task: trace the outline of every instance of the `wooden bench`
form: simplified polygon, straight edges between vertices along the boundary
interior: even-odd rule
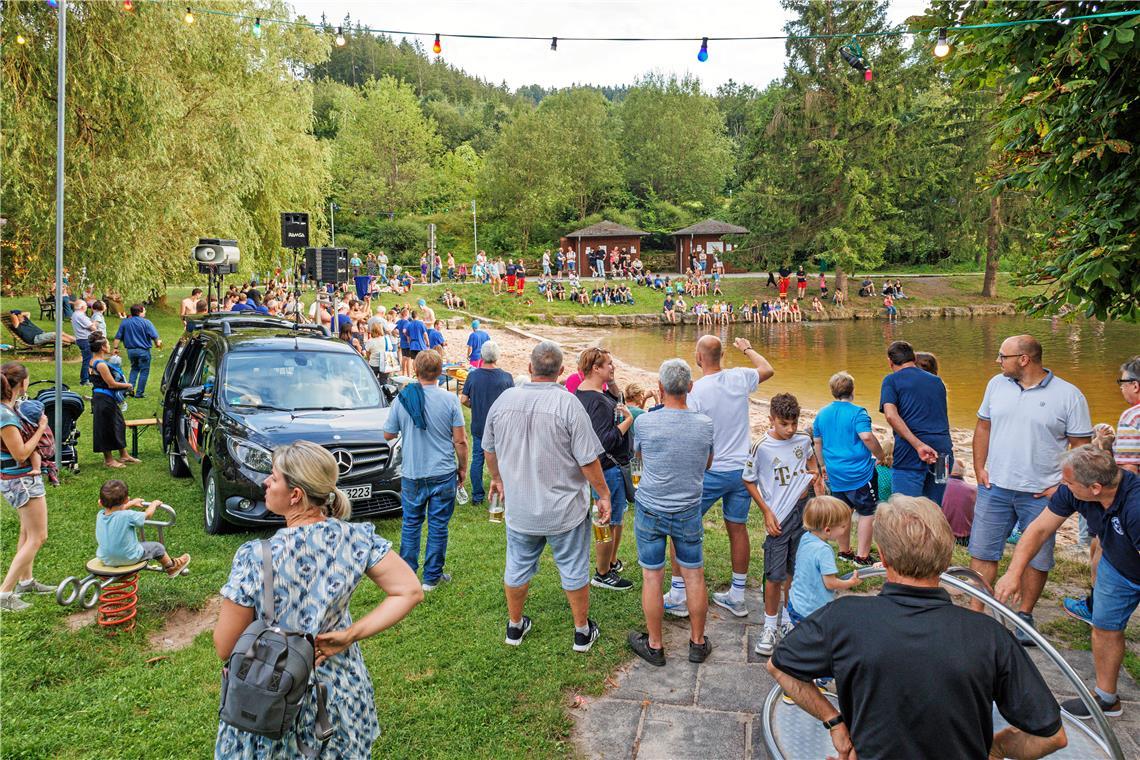
[[[55,341],[39,345],[28,344],[16,331],[12,314],[2,314],[0,319],[7,333],[12,339],[10,351],[14,354],[22,354],[32,356],[40,356],[49,357],[54,355],[55,349]]]
[[[141,419],[125,420],[125,427],[130,430],[132,435],[131,456],[138,457],[138,438],[140,431],[146,428],[159,423],[158,418],[145,418]]]
[[[55,299],[49,295],[38,298],[38,304],[40,319],[50,319],[54,320],[55,314]]]

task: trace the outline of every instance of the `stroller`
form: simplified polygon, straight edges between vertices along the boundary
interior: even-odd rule
[[[61,430],[55,430],[55,389],[53,381],[44,380],[29,384],[29,395],[33,386],[45,384],[49,386],[37,392],[33,398],[44,405],[46,415],[56,440],[61,447],[61,464],[75,473],[79,472],[77,444],[80,433],[77,428],[77,423],[85,409],[85,402],[82,396],[75,392],[69,390],[65,383],[62,387],[61,397],[62,411],[62,421]]]

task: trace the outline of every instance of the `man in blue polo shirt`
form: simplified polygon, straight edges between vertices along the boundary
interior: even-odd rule
[[[1076,511],[1088,521],[1090,533],[1100,539],[1102,553],[1094,573],[1092,624],[1092,649],[1096,676],[1095,699],[1107,716],[1121,716],[1123,707],[1116,693],[1119,672],[1125,652],[1125,627],[1140,602],[1140,476],[1119,467],[1109,452],[1092,445],[1085,445],[1067,452],[1060,458],[1061,484],[1052,496],[1048,506],[1024,531],[1007,571],[995,587],[995,596],[1003,602],[1024,593],[1025,570],[1036,551],[1048,541],[1052,541],[1057,530]],[[1092,717],[1079,697],[1062,703],[1062,709],[1083,720]]]
[[[413,310],[410,315],[409,319],[405,322],[404,331],[407,336],[408,344],[408,349],[410,357],[413,361],[420,351],[427,350],[429,346],[428,339],[428,332],[425,324],[419,319],[417,311]]]
[[[151,361],[151,345],[161,349],[162,342],[154,325],[145,317],[146,311],[142,303],[137,303],[130,307],[131,316],[121,322],[114,339],[113,348],[117,351],[121,340],[125,345],[130,363],[129,382],[134,388],[133,396],[137,398],[144,398]]]
[[[892,475],[892,492],[912,496],[924,496],[940,506],[946,482],[937,483],[932,467],[940,457],[953,454],[949,430],[946,389],[940,378],[917,367],[913,347],[905,341],[895,341],[888,347],[887,354],[891,373],[884,377],[881,388],[880,409],[894,433],[895,444]],[[947,474],[952,466],[952,460],[947,463]]]
[[[972,568],[993,584],[1006,541],[1015,526],[1023,531],[1043,510],[1061,481],[1060,457],[1069,446],[1077,447],[1091,441],[1092,427],[1087,403],[1081,391],[1042,366],[1042,345],[1030,335],[1008,337],[1001,345],[997,358],[1001,372],[989,381],[979,409],[973,440],[973,461],[979,485],[969,547]],[[1039,548],[1023,578],[1019,616],[1032,625],[1032,611],[1053,565],[1053,539],[1051,535]],[[1031,645],[1032,641],[1018,630],[1017,635],[1022,644]]]
[[[473,320],[471,326],[471,332],[467,341],[468,355],[468,362],[472,368],[478,368],[482,366],[481,349],[484,343],[490,340],[490,336],[486,331],[482,330],[479,320]]]
[[[238,296],[238,300],[233,305],[230,310],[233,312],[253,312],[257,310],[254,304],[249,302],[247,293],[241,292]]]

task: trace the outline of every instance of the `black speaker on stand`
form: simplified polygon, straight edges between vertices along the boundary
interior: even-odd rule
[[[304,256],[305,266],[308,275],[321,285],[331,283],[339,285],[348,282],[349,278],[348,257],[348,248],[341,248],[327,247],[323,248],[306,248]]]

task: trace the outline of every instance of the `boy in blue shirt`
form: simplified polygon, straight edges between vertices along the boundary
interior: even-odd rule
[[[179,575],[188,565],[191,558],[189,554],[184,554],[176,559],[171,558],[162,543],[147,541],[140,541],[136,532],[154,513],[161,502],[152,500],[142,513],[131,508],[145,505],[141,499],[128,499],[128,490],[124,481],[111,479],[105,482],[101,488],[99,500],[103,510],[98,513],[96,522],[97,558],[108,566],[127,566],[144,560],[159,559],[165,572],[171,577]]]
[[[808,501],[803,516],[804,533],[801,537],[796,555],[796,563],[787,605],[790,621],[794,625],[832,601],[837,590],[855,588],[860,582],[857,568],[848,580],[839,579],[835,555],[829,543],[848,532],[850,527],[850,508],[841,500],[832,496],[817,496]]]

